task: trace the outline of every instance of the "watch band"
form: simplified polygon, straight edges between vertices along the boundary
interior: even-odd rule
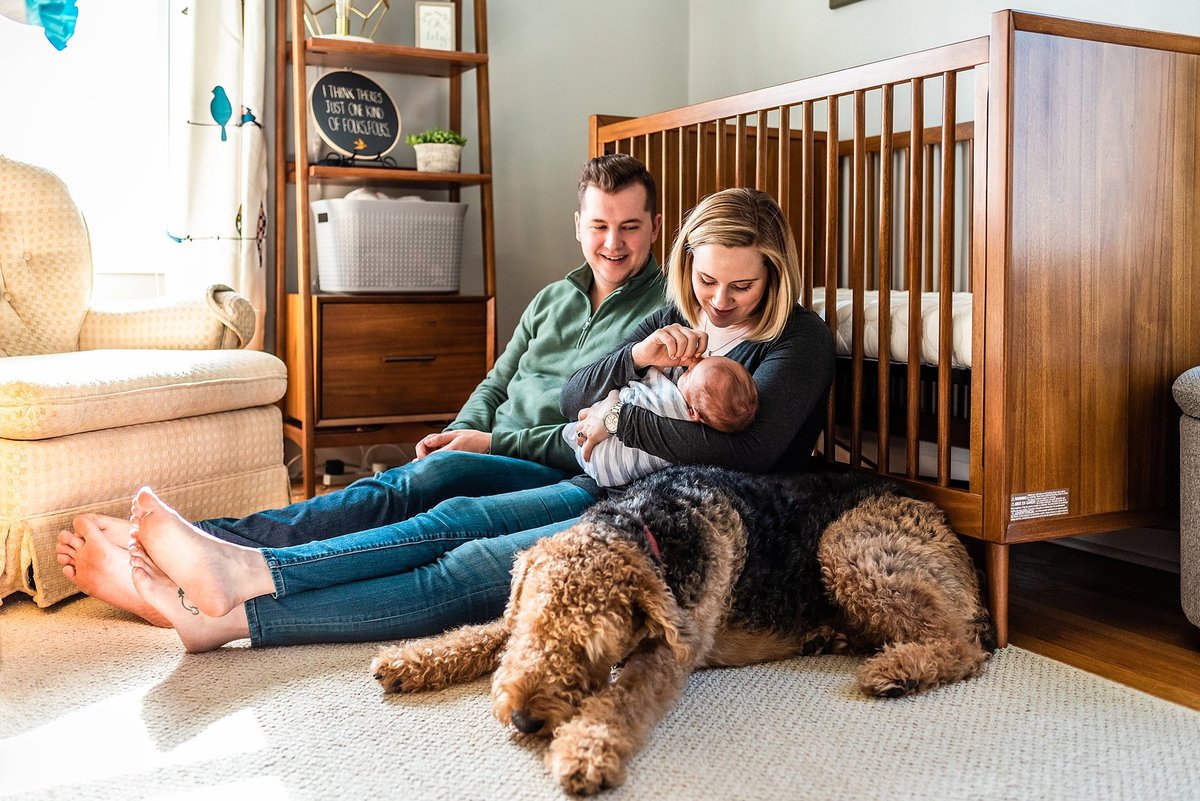
[[[619,401],[604,415],[603,421],[605,428],[610,435],[615,435],[619,425],[620,413],[623,406],[623,402]]]

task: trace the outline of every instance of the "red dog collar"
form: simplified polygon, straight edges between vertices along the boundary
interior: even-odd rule
[[[649,547],[653,555],[661,562],[665,562],[658,543],[656,539],[648,526],[643,521],[643,532],[648,542]]]

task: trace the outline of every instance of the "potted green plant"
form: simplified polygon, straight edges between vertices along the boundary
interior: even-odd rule
[[[406,137],[406,142],[414,147],[416,154],[418,171],[445,172],[458,172],[462,148],[467,140],[456,132],[446,129],[434,128],[415,134],[411,134]]]

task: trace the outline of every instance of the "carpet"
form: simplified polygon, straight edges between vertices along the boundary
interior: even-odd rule
[[[207,655],[184,655],[171,631],[156,629],[93,599],[77,599],[44,611],[23,600],[0,607],[0,797],[28,799],[332,799],[563,799],[541,763],[542,746],[516,740],[490,716],[487,680],[419,696],[385,696],[367,672],[376,644],[256,649],[235,646]],[[993,657],[983,676],[921,696],[896,700],[867,699],[853,685],[854,658],[820,657],[697,673],[682,701],[631,765],[627,784],[601,797],[608,799],[956,799],[1200,799],[1200,714],[1011,646]]]

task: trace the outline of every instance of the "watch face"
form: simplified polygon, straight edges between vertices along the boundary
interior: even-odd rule
[[[611,435],[616,433],[619,422],[620,405],[619,404],[606,413],[603,422],[606,429]]]

